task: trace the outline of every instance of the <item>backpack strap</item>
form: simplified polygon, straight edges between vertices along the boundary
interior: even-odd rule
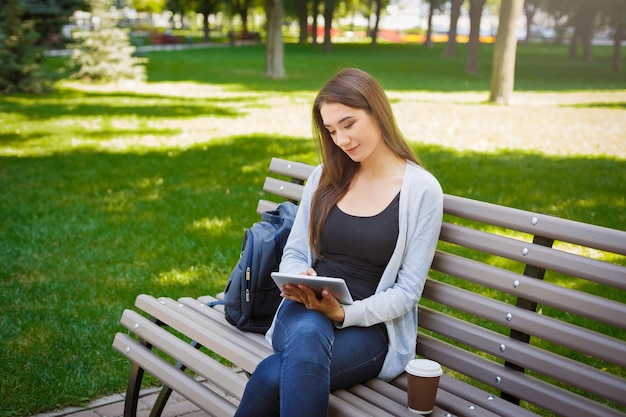
[[[207,306],[212,308],[218,305],[224,305],[224,301],[222,300],[215,300],[217,301],[213,301],[206,303],[206,307]]]

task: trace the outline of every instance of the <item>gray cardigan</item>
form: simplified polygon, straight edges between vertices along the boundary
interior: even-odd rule
[[[415,348],[417,329],[417,307],[435,251],[441,226],[443,212],[443,193],[438,181],[428,172],[416,164],[408,161],[401,188],[399,218],[399,233],[395,249],[383,274],[374,295],[350,305],[344,305],[345,317],[341,327],[357,326],[366,327],[384,322],[389,336],[389,348],[379,377],[386,380],[392,379],[401,374],[408,361],[415,357]],[[279,271],[290,273],[301,273],[315,263],[310,250],[308,229],[311,199],[317,187],[322,170],[322,164],[314,169],[306,184],[294,224],[284,250]],[[273,324],[266,334],[266,339],[271,343]]]

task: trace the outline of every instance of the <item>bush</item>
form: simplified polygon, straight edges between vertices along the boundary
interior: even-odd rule
[[[75,32],[73,36],[76,42],[72,47],[73,51],[71,62],[75,70],[73,77],[88,81],[97,81],[101,82],[116,81],[125,79],[142,81],[146,79],[146,70],[142,64],[147,60],[132,56],[137,49],[131,43],[129,30],[117,27],[119,20],[115,11],[112,11],[112,0],[91,0],[93,30]]]
[[[0,93],[18,92],[39,93],[52,90],[52,84],[59,78],[40,65],[43,55],[42,47],[37,47],[36,44],[40,36],[36,31],[32,20],[24,20],[26,9],[23,3],[19,0],[8,0],[3,17],[0,21]]]

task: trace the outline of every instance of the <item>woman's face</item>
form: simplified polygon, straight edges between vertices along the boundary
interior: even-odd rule
[[[342,149],[354,162],[362,162],[370,156],[383,144],[382,136],[378,125],[374,117],[362,109],[357,109],[349,107],[339,103],[323,103],[320,107],[320,113],[324,126],[328,131],[335,145]]]

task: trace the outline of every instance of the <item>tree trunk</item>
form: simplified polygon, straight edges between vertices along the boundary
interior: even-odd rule
[[[336,0],[326,0],[324,10],[324,41],[322,49],[326,52],[330,52],[333,50],[331,36],[332,22]]]
[[[585,22],[583,28],[581,35],[581,41],[583,49],[583,54],[582,58],[583,62],[592,62],[592,44],[594,27],[595,13],[592,13],[592,16],[589,17],[590,20]]]
[[[283,0],[266,0],[267,35],[266,64],[265,77],[275,79],[285,78],[286,74],[284,64],[284,48],[282,32],[282,24],[284,12],[284,5]]]
[[[531,2],[525,1],[524,8],[526,20],[526,34],[524,44],[527,45],[530,43],[532,24],[533,19],[538,9],[537,5]]]
[[[615,26],[615,31],[613,41],[613,64],[612,69],[616,71],[621,71],[621,43],[624,36],[624,32],[626,32],[626,28],[623,21],[620,21],[616,27]]]
[[[308,40],[308,20],[307,5],[307,1],[299,0],[298,7],[297,11],[300,29],[299,34],[299,43],[306,44]]]
[[[450,22],[450,26],[448,34],[448,38],[444,52],[444,57],[457,57],[457,43],[456,39],[457,33],[457,25],[463,0],[452,0],[451,13]]]
[[[313,7],[312,14],[313,18],[312,27],[312,44],[316,45],[318,43],[317,42],[318,21],[320,0],[314,0],[313,3]]]
[[[570,41],[569,49],[569,53],[568,57],[571,59],[575,59],[577,55],[578,46],[578,42],[580,37],[580,30],[578,25],[577,24],[574,28],[574,32]]]
[[[469,13],[470,17],[470,35],[467,50],[465,72],[472,74],[480,74],[480,38],[479,40],[480,32],[480,26],[483,8],[487,0],[469,0],[470,4],[470,9]]]
[[[202,30],[204,33],[204,43],[208,43],[211,42],[211,37],[210,32],[211,34],[211,29],[209,26],[209,15],[208,11],[204,10],[206,11],[202,14]]]
[[[517,43],[515,27],[516,22],[520,15],[524,0],[511,0],[502,2],[499,17],[499,22],[496,41],[494,49],[493,62],[491,80],[491,95],[489,101],[493,103],[502,104],[509,104],[514,85],[515,63]]]
[[[424,45],[428,48],[432,48],[433,44],[432,37],[432,21],[434,13],[433,1],[431,0],[429,2],[429,10],[427,26],[427,31],[425,40]]]
[[[377,0],[375,1],[376,7],[375,20],[373,29],[371,31],[372,44],[377,44],[377,37],[379,26],[380,16],[381,14],[382,4],[381,0]]]

